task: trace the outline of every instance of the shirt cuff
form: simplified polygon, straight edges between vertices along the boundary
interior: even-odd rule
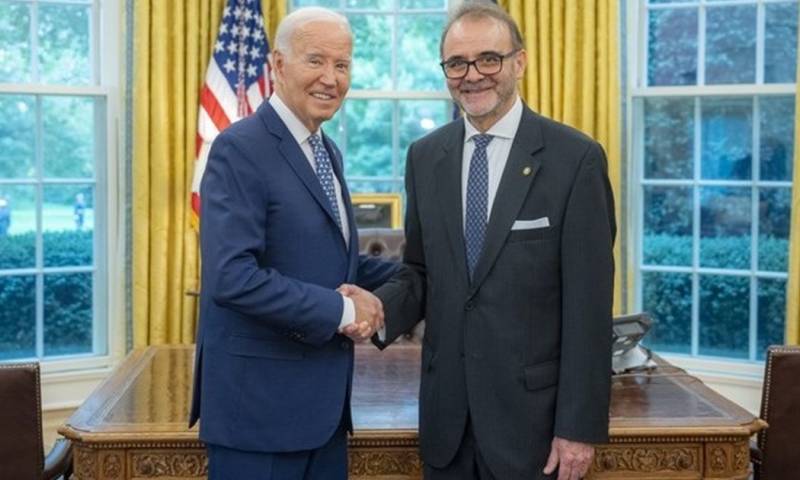
[[[343,305],[342,316],[339,327],[339,332],[347,326],[353,324],[355,321],[355,308],[354,303],[352,299],[343,295]]]
[[[386,330],[385,326],[381,326],[376,333],[380,342],[385,343],[386,337]]]

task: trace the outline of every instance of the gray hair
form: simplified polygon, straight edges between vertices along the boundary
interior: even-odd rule
[[[476,19],[491,18],[499,21],[507,27],[511,35],[512,47],[515,50],[520,50],[524,48],[523,38],[518,26],[512,17],[501,7],[492,1],[468,0],[463,3],[452,12],[448,21],[442,33],[440,41],[440,55],[442,55],[444,42],[447,34],[453,25],[457,22],[465,18]]]
[[[275,41],[275,49],[285,53],[290,53],[292,50],[292,39],[297,29],[308,23],[316,21],[329,21],[337,23],[344,27],[348,33],[352,36],[352,32],[348,20],[345,16],[331,10],[320,7],[305,7],[296,10],[287,15],[280,23],[277,29]]]

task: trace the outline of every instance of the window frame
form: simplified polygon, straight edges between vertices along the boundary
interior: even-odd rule
[[[37,282],[43,282],[44,273],[93,271],[93,353],[35,358],[41,364],[43,391],[43,406],[47,409],[77,406],[125,354],[126,269],[125,226],[126,211],[124,197],[125,169],[122,164],[122,130],[120,82],[122,64],[123,0],[9,0],[9,3],[86,5],[91,8],[89,55],[93,64],[92,81],[89,85],[73,86],[36,83],[0,83],[0,94],[32,95],[40,103],[42,96],[76,96],[96,99],[95,106],[95,173],[91,182],[86,179],[62,179],[43,181],[43,172],[31,179],[3,179],[0,184],[36,185],[40,193],[46,184],[93,184],[95,189],[95,222],[93,238],[93,265],[89,267],[47,268],[38,258],[36,267],[23,271],[37,275]],[[41,119],[37,117],[36,161],[41,167]],[[43,299],[41,287],[37,296],[37,329],[42,328]],[[35,58],[35,19],[31,18],[31,58]],[[37,242],[41,242],[42,220],[41,215],[37,221]],[[37,339],[37,353],[42,353],[42,339]],[[39,195],[36,207],[40,209],[43,198]],[[41,256],[41,245],[38,245],[37,256]],[[37,116],[42,111],[37,106]]]
[[[379,185],[388,184],[392,185],[391,193],[402,193],[404,189],[404,182],[405,172],[399,168],[401,156],[405,153],[400,151],[399,102],[405,100],[434,100],[453,101],[445,86],[443,74],[442,77],[442,90],[434,91],[356,89],[351,86],[339,111],[341,143],[339,146],[346,158],[347,152],[348,129],[345,112],[349,100],[386,100],[392,102],[392,176],[345,175],[348,183],[365,183]],[[391,73],[392,83],[396,83],[398,66],[397,49],[398,20],[401,16],[424,15],[434,13],[447,15],[450,9],[457,7],[464,0],[442,0],[445,4],[445,10],[440,10],[431,8],[417,9],[403,9],[397,8],[397,2],[393,0],[393,5],[392,9],[368,8],[346,8],[346,0],[339,0],[339,7],[334,7],[336,11],[345,15],[349,14],[368,15],[382,15],[391,17],[392,28],[391,43]],[[287,12],[297,9],[294,0],[287,0]]]
[[[763,376],[763,360],[757,360],[758,291],[757,282],[761,279],[788,279],[788,273],[758,270],[758,197],[762,187],[792,188],[792,181],[769,181],[759,179],[760,158],[759,143],[759,98],[779,96],[796,97],[795,83],[764,83],[765,6],[771,4],[787,4],[787,0],[739,0],[719,1],[699,0],[649,5],[647,0],[625,0],[627,13],[625,29],[629,32],[625,52],[630,62],[626,73],[625,112],[628,120],[626,127],[626,144],[628,168],[626,174],[628,210],[626,220],[632,227],[627,232],[626,240],[633,246],[628,254],[629,265],[633,265],[632,286],[628,294],[629,310],[642,310],[643,272],[673,272],[690,274],[692,279],[691,354],[671,353],[661,354],[668,360],[698,372],[714,375],[716,379],[745,378],[756,382]],[[701,178],[701,104],[703,100],[722,97],[753,99],[753,115],[752,171],[750,180],[714,180]],[[751,189],[751,251],[750,268],[741,270],[700,267],[699,256],[701,189],[705,186],[743,186]],[[733,274],[748,279],[750,289],[748,359],[699,354],[700,322],[700,274]],[[756,42],[756,84],[705,85],[705,32],[706,8],[756,4],[757,11]],[[647,98],[687,98],[694,99],[693,179],[645,179],[644,174],[644,103]],[[644,208],[644,187],[649,185],[683,186],[692,188],[692,264],[684,267],[643,265]],[[698,27],[697,84],[682,86],[647,86],[648,36],[648,11],[673,8],[698,8]],[[795,137],[795,149],[799,146]]]

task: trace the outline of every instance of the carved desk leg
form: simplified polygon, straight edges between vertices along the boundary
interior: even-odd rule
[[[747,440],[715,443],[707,443],[705,446],[705,478],[715,479],[745,480],[749,478],[749,469],[750,465],[749,454],[749,445]]]

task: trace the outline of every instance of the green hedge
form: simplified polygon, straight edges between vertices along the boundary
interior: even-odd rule
[[[59,273],[44,275],[44,309],[45,355],[71,354],[92,351],[92,307],[93,289],[91,273]],[[36,275],[16,276],[0,276],[0,330],[0,359],[35,356],[35,309]],[[92,231],[64,231],[60,232],[45,232],[43,240],[46,267],[86,266],[92,264],[93,236]],[[35,238],[34,233],[0,236],[0,269],[30,268],[34,266]]]
[[[704,354],[744,358],[748,356],[750,282],[748,277],[716,275],[701,277],[700,294],[700,352]],[[691,274],[666,272],[642,272],[642,308],[653,316],[654,325],[645,342],[656,350],[683,353],[690,353],[691,337]],[[785,315],[785,281],[777,279],[758,279],[758,318],[757,346],[761,359],[767,345],[783,342]],[[750,270],[750,241],[746,238],[703,238],[701,249],[701,265],[719,268],[739,268]],[[645,265],[687,266],[691,264],[692,244],[690,236],[648,235],[645,239]],[[788,257],[788,240],[762,236],[759,240],[759,266],[762,271],[785,271]]]

